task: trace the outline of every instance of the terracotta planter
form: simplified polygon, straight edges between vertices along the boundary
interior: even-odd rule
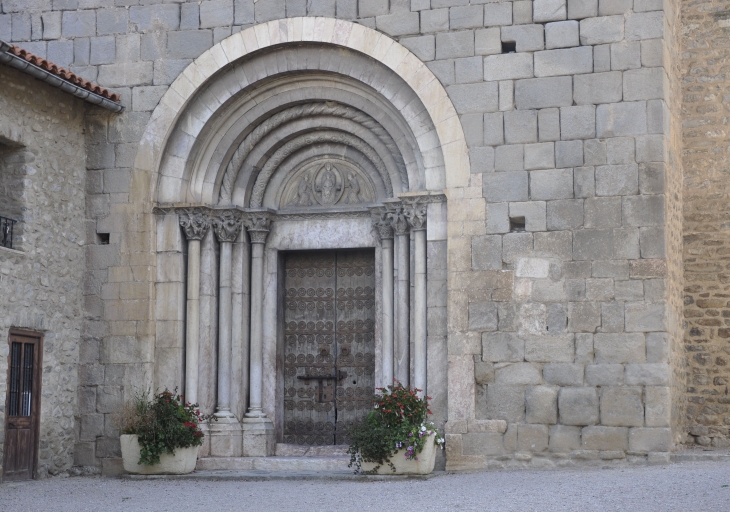
[[[437,446],[435,442],[436,434],[430,434],[427,439],[423,449],[418,455],[418,460],[408,459],[405,456],[406,449],[401,449],[390,459],[397,471],[393,472],[389,464],[386,463],[379,468],[376,474],[381,475],[391,475],[414,474],[422,475],[431,473],[434,469]],[[376,464],[372,463],[363,463],[361,468],[363,472],[372,470]]]
[[[186,474],[191,472],[195,469],[199,448],[199,446],[177,449],[173,455],[165,453],[160,456],[160,463],[151,466],[138,464],[141,448],[139,444],[137,435],[121,435],[120,439],[124,470],[129,473],[138,474]]]

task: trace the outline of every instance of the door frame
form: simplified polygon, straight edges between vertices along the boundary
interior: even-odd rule
[[[32,398],[31,410],[36,412],[35,416],[32,422],[32,428],[34,437],[31,458],[32,469],[31,474],[31,479],[35,479],[37,475],[40,437],[40,415],[42,376],[43,344],[44,338],[43,333],[21,329],[11,328],[8,334],[8,346],[11,346],[13,336],[20,336],[28,338],[33,338],[37,340],[37,347],[34,365],[37,365],[33,378],[33,384],[35,391]],[[6,395],[4,401],[5,408],[4,421],[3,462],[3,470],[0,474],[0,482],[4,480],[7,457],[8,455],[7,442],[8,438],[9,412],[8,404],[10,391],[10,360],[12,353],[10,349],[7,357],[6,380]]]

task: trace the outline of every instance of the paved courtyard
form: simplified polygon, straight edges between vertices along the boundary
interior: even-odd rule
[[[420,481],[361,481],[284,480],[264,481],[188,481],[174,480],[136,481],[102,478],[70,478],[0,485],[0,511],[128,511],[143,510],[166,511],[227,511],[231,510],[264,511],[349,511],[370,510],[393,511],[427,510],[562,511],[725,511],[730,509],[730,462],[686,462],[660,467],[649,467],[544,471],[506,471],[443,475]]]

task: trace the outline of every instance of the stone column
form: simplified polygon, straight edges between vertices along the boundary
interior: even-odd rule
[[[427,278],[426,271],[427,255],[426,230],[427,204],[421,203],[416,200],[407,202],[404,198],[405,208],[405,213],[411,229],[414,233],[414,306],[414,323],[413,327],[414,349],[414,381],[413,386],[421,390],[419,396],[426,396],[427,374]]]
[[[273,424],[262,409],[263,375],[263,321],[264,255],[265,242],[270,229],[270,220],[266,214],[251,213],[244,222],[249,234],[252,247],[251,272],[251,300],[250,320],[251,331],[250,335],[249,408],[243,420],[243,456],[266,456],[273,455],[275,451],[275,438]]]
[[[192,403],[198,403],[198,365],[199,343],[200,303],[200,242],[205,236],[210,226],[210,222],[205,212],[201,209],[191,209],[179,212],[180,223],[185,233],[188,243],[187,284],[187,309],[185,333],[185,386],[184,393],[186,400]]]
[[[381,241],[382,281],[382,386],[393,385],[394,373],[394,354],[393,350],[394,334],[394,273],[393,250],[393,228],[388,213],[380,212],[374,220],[374,224],[380,236]]]
[[[407,219],[402,206],[398,206],[392,211],[388,213],[395,233],[396,241],[396,253],[398,269],[395,298],[398,304],[395,330],[396,336],[394,349],[395,365],[395,378],[404,386],[410,386],[410,309],[409,305],[410,293],[409,279],[410,275],[410,238]]]
[[[242,447],[241,426],[230,410],[231,384],[231,368],[232,352],[231,348],[232,332],[232,246],[240,232],[241,226],[240,214],[233,210],[224,210],[216,213],[212,223],[215,233],[220,245],[219,289],[218,298],[218,330],[217,403],[215,415],[219,421],[210,423],[211,439],[211,456],[240,456]]]

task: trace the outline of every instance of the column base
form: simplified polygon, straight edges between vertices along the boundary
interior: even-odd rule
[[[275,454],[276,446],[275,429],[271,420],[265,417],[244,417],[242,424],[243,436],[243,442],[242,453],[244,457],[263,456],[272,456]]]
[[[200,458],[209,457],[210,455],[211,436],[209,424],[207,423],[199,423],[199,428],[203,434],[203,442],[199,449],[198,457]]]
[[[210,436],[210,456],[215,457],[240,457],[242,454],[242,446],[241,425],[235,417],[220,417],[217,421],[213,421],[209,424]]]

